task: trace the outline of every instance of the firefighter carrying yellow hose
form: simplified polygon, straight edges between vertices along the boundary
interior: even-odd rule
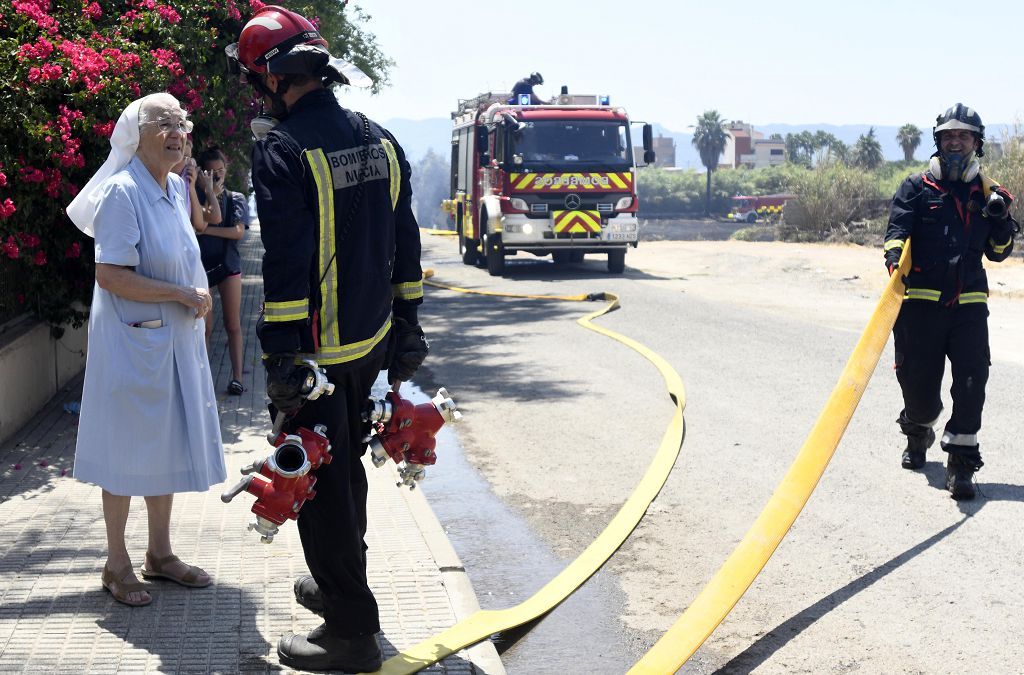
[[[988,332],[988,284],[981,257],[998,263],[1010,255],[1018,225],[1008,212],[1013,196],[981,173],[978,158],[983,156],[984,126],[978,113],[959,102],[937,117],[933,135],[937,150],[930,159],[929,171],[906,178],[894,196],[884,247],[885,261],[891,275],[895,271],[907,238],[911,240],[912,269],[906,277],[905,299],[894,327],[895,367],[905,405],[897,421],[908,440],[902,459],[903,469],[918,470],[925,464],[926,451],[935,440],[934,427],[943,408],[940,391],[947,357],[952,369],[952,411],[941,438],[941,448],[948,454],[946,486],[955,500],[974,499],[973,474],[983,466],[977,436],[980,426],[990,363]]]

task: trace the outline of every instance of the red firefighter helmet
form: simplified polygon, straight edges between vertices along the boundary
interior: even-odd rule
[[[299,74],[323,77],[325,82],[337,82],[358,87],[372,87],[372,80],[355,65],[345,60],[333,57],[328,50],[328,44],[313,24],[303,16],[279,6],[267,5],[260,9],[243,27],[239,41],[225,47],[231,73],[260,74],[269,72],[278,75]]]
[[[229,59],[233,56],[244,69],[256,73],[264,73],[268,71],[268,61],[287,55],[300,45],[319,46],[326,58],[330,57],[326,42],[312,23],[303,16],[279,6],[267,5],[260,9],[244,26],[235,50],[228,49]],[[269,72],[274,72],[278,69],[271,67]]]

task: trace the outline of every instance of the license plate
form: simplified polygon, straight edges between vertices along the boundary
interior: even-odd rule
[[[604,233],[603,239],[613,241],[631,240],[635,239],[635,235],[632,233]]]

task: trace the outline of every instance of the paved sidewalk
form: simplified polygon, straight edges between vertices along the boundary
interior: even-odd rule
[[[220,501],[221,492],[241,478],[238,468],[270,452],[265,436],[269,429],[254,323],[261,299],[259,230],[252,228],[245,239],[242,321],[245,334],[245,394],[231,397],[223,392],[231,375],[217,301],[211,356],[228,468],[228,482],[205,493],[180,494],[175,499],[172,541],[181,559],[205,568],[215,580],[207,589],[187,589],[172,583],[152,584],[153,604],[133,609],[116,602],[99,584],[106,548],[100,489],[71,479],[78,415],[64,409],[80,401],[82,375],[69,384],[28,424],[0,447],[0,672],[57,673],[257,673],[282,671],[275,654],[278,637],[288,630],[305,631],[319,624],[319,619],[293,602],[292,581],[306,571],[295,523],[286,523],[272,544],[262,544],[256,534],[247,530],[253,498],[245,492],[226,505]],[[385,659],[448,627],[478,608],[461,564],[421,493],[396,488],[393,464],[378,470],[367,463],[370,480],[368,563],[370,582],[380,606]],[[449,658],[425,671],[439,673],[504,673],[492,644],[485,643]],[[135,566],[141,565],[146,543],[146,515],[142,498],[134,499],[126,536]]]

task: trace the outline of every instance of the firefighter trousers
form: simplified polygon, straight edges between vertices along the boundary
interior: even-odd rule
[[[386,339],[367,356],[353,363],[326,366],[327,377],[336,387],[333,395],[321,397],[304,405],[289,426],[302,426],[312,429],[315,424],[325,424],[331,444],[332,461],[316,470],[315,497],[302,506],[297,523],[306,563],[319,588],[324,604],[324,618],[329,632],[337,637],[350,638],[378,633],[380,629],[378,606],[368,584],[366,571],[367,477],[360,458],[367,448],[362,440],[366,428],[361,417],[373,384],[384,364]]]
[[[990,364],[988,333],[988,309],[986,303],[947,306],[931,301],[911,300],[904,302],[894,326],[895,370],[903,394],[904,404],[901,421],[924,426],[935,424],[942,410],[941,388],[947,357],[951,365],[952,384],[951,388],[952,412],[942,439],[942,448],[952,454],[980,458],[976,433],[980,429]],[[902,424],[906,434],[908,425]]]

